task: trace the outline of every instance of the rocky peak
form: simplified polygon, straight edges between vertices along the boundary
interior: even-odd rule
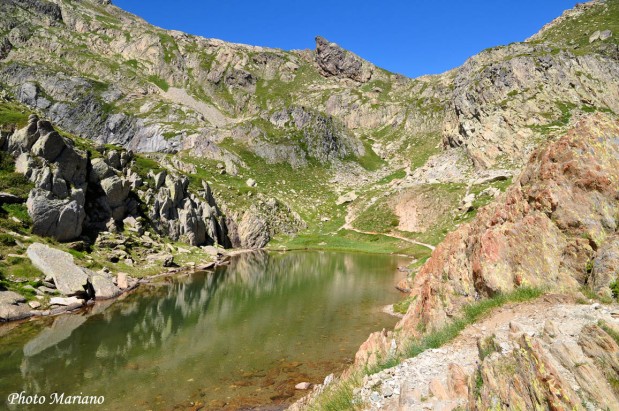
[[[373,73],[373,67],[358,56],[348,51],[320,36],[316,36],[316,61],[325,76],[334,76],[351,79],[363,83],[369,81]]]

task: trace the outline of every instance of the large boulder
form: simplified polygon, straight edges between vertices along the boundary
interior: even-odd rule
[[[55,131],[53,131],[39,138],[33,146],[31,150],[33,154],[42,157],[50,162],[54,162],[66,147],[67,147],[64,139]]]
[[[106,178],[101,181],[101,186],[107,197],[110,207],[114,208],[123,205],[129,194],[130,190],[130,184],[126,181],[116,176],[112,176],[107,178]]]
[[[30,191],[30,193],[27,203],[28,212],[33,222],[32,231],[35,234],[54,238],[59,241],[70,241],[80,236],[82,232],[82,227],[86,214],[84,208],[84,197],[77,192],[70,198],[62,200],[57,199],[52,192],[37,188]]]
[[[97,300],[113,298],[121,294],[121,290],[115,285],[111,277],[106,275],[97,273],[89,272],[90,282],[94,291],[95,297]]]
[[[34,243],[28,247],[27,254],[34,266],[44,273],[46,277],[46,281],[53,280],[59,292],[68,296],[87,294],[89,278],[85,271],[74,263],[73,256],[68,253],[48,246],[40,243]]]

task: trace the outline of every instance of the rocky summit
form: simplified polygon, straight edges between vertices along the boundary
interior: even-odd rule
[[[203,270],[227,263],[232,249],[321,249],[405,254],[414,261],[397,272],[402,299],[387,311],[402,316],[394,330],[376,330],[360,348],[353,366],[340,377],[290,383],[289,391],[310,391],[294,408],[437,409],[615,409],[619,399],[618,299],[619,295],[619,0],[594,0],[574,6],[525,41],[486,49],[449,72],[412,79],[383,69],[319,35],[314,50],[284,50],[229,43],[158,28],[104,0],[3,0],[0,4],[0,321],[11,321],[78,310],[182,270]]]

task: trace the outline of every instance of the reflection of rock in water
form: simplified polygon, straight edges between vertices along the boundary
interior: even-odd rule
[[[70,337],[74,330],[83,324],[87,319],[87,317],[82,315],[64,315],[56,318],[51,326],[43,330],[38,336],[31,340],[24,346],[23,350],[25,357],[31,357],[36,355],[51,347],[56,345]]]
[[[208,344],[208,352],[214,358],[225,354],[221,350],[236,347],[228,340],[229,336],[212,334],[213,328],[236,329],[242,326],[243,314],[238,314],[246,301],[253,301],[256,307],[262,307],[256,301],[272,302],[274,296],[286,296],[293,292],[301,295],[311,288],[317,293],[330,290],[341,295],[359,294],[358,290],[349,284],[359,271],[367,270],[367,259],[356,260],[343,255],[331,253],[275,253],[255,252],[240,255],[232,260],[229,266],[219,268],[213,272],[175,279],[170,283],[155,287],[145,287],[121,300],[117,300],[106,311],[94,310],[85,316],[69,316],[57,318],[52,325],[24,346],[21,370],[24,385],[18,389],[35,392],[52,392],[73,387],[81,389],[100,389],[102,381],[118,381],[126,378],[129,385],[141,373],[151,372],[162,373],[178,365],[175,355],[185,358],[200,358]],[[254,317],[252,327],[245,330],[247,337],[257,330],[273,328],[273,316],[267,314]],[[283,314],[289,306],[270,307],[267,303],[265,312],[277,310],[276,316]],[[308,319],[307,327],[312,329],[317,325],[311,321],[325,321],[320,318]],[[209,340],[207,344],[198,344],[200,339]],[[334,282],[339,285],[334,289],[328,286]],[[284,298],[277,301],[289,301]]]

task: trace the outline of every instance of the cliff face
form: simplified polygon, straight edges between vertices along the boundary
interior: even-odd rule
[[[562,138],[535,152],[514,185],[494,203],[480,210],[476,218],[448,235],[415,277],[411,295],[417,297],[398,326],[405,334],[416,334],[422,329],[439,327],[458,314],[460,308],[465,304],[524,286],[540,287],[557,291],[574,291],[584,286],[603,296],[611,296],[609,285],[616,277],[616,268],[611,268],[609,262],[617,257],[617,219],[619,211],[619,122],[614,118],[599,114],[582,120]]]

